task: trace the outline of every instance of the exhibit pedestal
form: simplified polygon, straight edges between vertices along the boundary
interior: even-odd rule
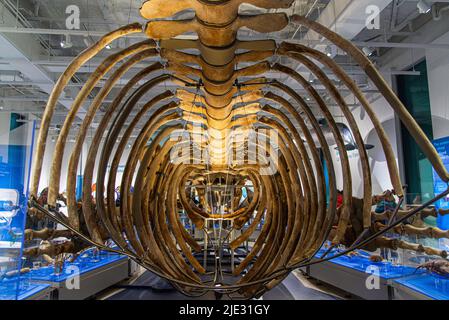
[[[140,266],[140,265],[133,260],[132,259],[128,259],[129,266],[128,267],[128,276],[131,277],[139,272]]]
[[[380,278],[379,288],[369,290],[366,284],[368,278],[371,274],[366,273],[329,262],[323,262],[323,263],[312,265],[306,268],[306,273],[311,277],[315,279],[331,285],[351,294],[367,300],[391,300],[393,296],[393,292],[388,280]]]
[[[54,288],[53,288],[49,285],[41,284],[40,286],[41,288],[34,293],[23,298],[19,297],[20,300],[36,300],[34,301],[43,300],[51,300],[54,294]]]
[[[85,273],[82,273],[79,277],[79,287],[74,286],[73,290],[67,283],[73,283],[70,278],[57,282],[51,282],[43,281],[49,284],[54,290],[52,296],[52,300],[81,300],[89,298],[110,287],[128,278],[129,278],[129,262],[127,258],[121,259]]]
[[[433,300],[433,299],[412,289],[400,284],[396,283],[393,285],[394,289],[394,300]]]
[[[447,277],[435,275],[430,273],[422,273],[395,280],[392,284],[394,288],[395,296],[395,300],[449,300],[449,280]]]

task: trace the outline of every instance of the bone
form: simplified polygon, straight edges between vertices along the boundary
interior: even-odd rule
[[[46,142],[51,121],[59,97],[75,73],[88,61],[102,50],[106,45],[119,38],[134,33],[142,32],[142,26],[138,23],[134,23],[118,29],[100,38],[98,42],[78,55],[69,65],[67,68],[59,78],[50,96],[45,109],[40,128],[37,140],[37,145],[35,153],[35,161],[33,161],[32,177],[30,191],[31,196],[37,197],[41,172],[42,171],[43,157],[45,152]]]
[[[335,244],[351,245],[365,231],[378,231],[379,237],[364,244],[364,248],[400,248],[445,257],[445,251],[384,237],[385,222],[393,213],[372,214],[372,205],[382,199],[403,196],[396,161],[388,138],[373,108],[351,78],[329,57],[307,46],[288,43],[277,44],[273,40],[239,41],[236,33],[244,27],[263,34],[285,29],[289,20],[285,13],[269,13],[242,17],[237,12],[243,2],[267,9],[288,8],[294,1],[240,0],[208,2],[197,0],[150,0],[143,3],[141,13],[148,21],[145,32],[150,39],[130,46],[110,55],[89,77],[68,113],[54,155],[48,201],[45,193],[29,214],[40,213],[45,205],[76,233],[48,230],[27,230],[26,239],[50,239],[39,247],[25,250],[25,256],[44,256],[53,261],[67,253],[78,253],[91,243],[101,246],[108,240],[115,241],[121,252],[133,258],[144,267],[170,281],[176,289],[187,295],[200,295],[220,284],[220,291],[246,298],[258,297],[284,280],[291,269],[302,266],[313,257],[327,238]],[[444,181],[449,181],[449,176],[431,144],[371,63],[357,48],[334,32],[304,17],[294,16],[290,21],[310,28],[348,52],[367,74],[402,120]],[[319,66],[325,65],[354,95],[366,111],[380,139],[386,158],[393,190],[373,197],[368,154],[357,122],[337,88]],[[225,240],[233,251],[250,241],[260,223],[264,222],[261,230],[244,257],[232,272],[236,279],[230,282],[217,276],[221,270],[214,264],[202,265],[204,239],[196,239],[182,223],[180,213],[186,214],[191,225],[212,235],[211,222],[227,227],[219,230],[226,235],[241,232],[236,236]],[[57,100],[73,75],[108,43],[125,35],[142,31],[141,24],[132,24],[107,35],[77,58],[62,75],[49,99],[42,123],[32,175],[32,197],[36,200],[48,130]],[[359,152],[363,179],[363,199],[352,197],[352,173],[344,140],[328,104],[301,75],[283,64],[288,59],[310,70],[340,108]],[[81,106],[96,83],[107,74],[109,79],[93,100],[77,133],[75,148],[68,160],[69,172],[66,181],[69,219],[63,218],[56,208],[64,156],[67,135]],[[86,141],[87,131],[107,96],[113,95],[113,102],[106,108],[89,149],[84,175],[82,203],[75,199],[76,177],[81,147]],[[447,238],[447,232],[436,228],[402,224],[396,221],[414,212],[407,208],[398,212],[392,226],[394,232],[433,238]],[[157,54],[165,61],[145,67],[130,79],[121,90],[113,90],[135,64]],[[283,73],[305,89],[318,107],[313,107],[288,84],[268,78],[273,71]],[[340,163],[333,163],[331,149],[318,117],[326,119],[328,132],[339,149]],[[115,192],[121,160],[129,143],[130,148],[120,183],[120,205],[116,206]],[[336,166],[341,166],[343,186],[343,206],[337,210]],[[189,20],[163,20],[186,9],[194,9],[196,18]],[[422,208],[414,219],[447,214],[445,210]],[[253,189],[246,200],[240,203],[244,183],[251,183]],[[173,39],[188,32],[196,32],[197,40]],[[224,185],[233,190],[234,194],[224,196],[215,189]],[[54,244],[50,241],[62,234],[69,240],[61,244]],[[223,249],[223,239],[212,239],[218,253]],[[173,91],[157,91],[165,82],[176,87]],[[91,242],[81,244],[76,236],[81,231]],[[92,197],[92,183],[97,183],[96,198]],[[325,169],[330,177],[327,182],[324,176]],[[330,196],[326,200],[326,186]],[[155,50],[157,39],[160,50]]]
[[[150,0],[144,2],[140,10],[141,15],[147,20],[156,19],[167,18],[174,15],[179,12],[188,9],[192,9],[195,11],[196,15],[201,21],[217,25],[225,25],[237,18],[239,6],[243,3],[247,3],[261,8],[270,9],[278,9],[289,8],[292,4],[294,0],[283,0],[274,2],[269,0],[235,0],[205,4],[198,0],[172,0],[168,1],[164,0]]]

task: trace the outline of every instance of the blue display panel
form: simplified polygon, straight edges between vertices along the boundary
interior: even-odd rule
[[[15,278],[9,280],[5,280],[0,283],[0,300],[25,300],[50,288],[49,284],[33,282],[28,280],[23,279],[19,281]]]
[[[371,254],[361,250],[356,250],[352,256],[346,255],[335,258],[329,261],[330,262],[345,267],[365,273],[370,274],[374,272],[381,278],[386,280],[404,277],[423,272],[422,270],[418,270],[414,267],[405,266],[391,263],[390,261],[376,262],[369,261]],[[328,250],[322,247],[315,258],[320,258]],[[333,249],[325,258],[330,258],[340,252],[336,249]]]
[[[439,139],[435,140],[434,139],[433,143],[445,166],[449,171],[449,137]],[[447,185],[438,175],[433,168],[434,191],[436,196],[447,190]],[[438,216],[437,223],[439,228],[445,230],[449,230],[449,215],[444,216]],[[441,208],[445,209],[449,209],[449,196],[445,197],[434,204],[436,205],[437,209]]]
[[[34,122],[28,121],[18,114],[2,114],[0,118],[0,231],[0,300],[18,300],[36,293],[42,286],[34,285],[29,282],[28,269],[22,269],[24,264],[22,257],[23,239],[27,209],[28,190],[35,126]]]
[[[449,300],[449,278],[442,277],[437,275],[427,273],[423,273],[418,275],[396,280],[394,282],[399,284],[419,293],[428,297],[435,300]]]
[[[64,282],[72,277],[81,275],[108,265],[115,262],[128,259],[127,257],[119,254],[102,251],[98,251],[97,249],[91,248],[79,256],[72,262],[66,262],[63,269],[60,273],[55,272],[55,267],[51,265],[49,266],[41,267],[35,270],[31,270],[30,275],[30,280],[56,283]]]

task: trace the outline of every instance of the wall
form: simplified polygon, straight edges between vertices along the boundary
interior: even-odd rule
[[[9,143],[10,122],[10,113],[0,113],[0,145],[8,145]],[[7,159],[8,155],[7,148],[2,148],[0,151],[0,158]]]
[[[48,137],[46,147],[41,176],[39,187],[39,192],[40,192],[49,185],[52,160],[55,151],[55,147],[56,143],[52,141],[52,137]],[[60,192],[66,191],[66,182],[68,161],[73,148],[74,143],[68,142],[65,149],[63,160],[63,165],[61,169]]]
[[[357,107],[353,112],[354,117],[358,124],[360,132],[365,144],[371,144],[376,147],[368,151],[369,163],[371,168],[372,176],[373,194],[378,194],[383,192],[384,190],[392,188],[389,177],[388,169],[383,151],[373,125],[370,119],[361,107]],[[383,97],[376,95],[369,100],[385,130],[390,139],[391,144],[394,152],[397,158],[397,147],[395,123],[395,117],[393,112]],[[363,179],[362,167],[359,154],[357,150],[348,152],[352,176],[353,194],[356,197],[363,197]],[[332,152],[337,181],[337,188],[342,188],[344,178],[341,169],[341,163],[337,151],[333,145],[331,149]],[[348,124],[340,118],[339,121]]]
[[[393,49],[384,56],[378,62],[381,71],[406,70],[426,58],[427,64],[434,139],[449,136],[449,49],[429,49],[415,48],[413,49]],[[372,124],[363,115],[360,108],[356,108],[354,115],[360,127],[362,136],[366,143],[376,145],[375,149],[368,151],[372,169],[373,193],[381,192],[391,187],[385,160],[374,134]],[[400,172],[403,162],[400,138],[398,134],[399,123],[392,110],[384,99],[380,98],[374,101],[370,101],[386,130],[399,164]],[[448,21],[444,19],[440,21],[432,21],[403,42],[418,43],[449,44],[449,31]],[[363,192],[362,188],[363,184],[360,160],[357,151],[351,151],[350,160],[353,183],[353,195],[360,197]],[[341,188],[343,179],[341,172],[339,159],[334,151],[334,160],[339,189]],[[394,76],[385,74],[385,78],[394,89]],[[348,103],[353,103],[352,98],[348,98]]]
[[[12,128],[11,123],[13,122],[11,113],[5,112],[0,112],[0,163],[1,167],[0,178],[3,188],[17,189],[21,193],[25,194],[27,190],[24,186],[26,186],[29,177],[31,147],[33,128],[33,122],[24,121],[22,122],[16,122]]]
[[[449,51],[442,49],[428,49],[426,52],[427,64],[429,76],[429,86],[432,115],[432,119],[434,138],[436,139],[449,136]],[[449,44],[449,32],[433,42],[440,44]]]

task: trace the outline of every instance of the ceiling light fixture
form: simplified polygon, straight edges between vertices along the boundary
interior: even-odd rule
[[[330,45],[327,45],[325,49],[325,53],[328,57],[332,57],[333,53],[332,48]]]
[[[313,74],[310,74],[309,77],[308,82],[312,84],[316,81],[315,80]]]
[[[66,34],[65,37],[65,39],[60,42],[61,49],[62,48],[67,49],[72,47],[73,45],[72,41],[71,43],[71,38],[69,34]]]
[[[426,14],[430,12],[431,11],[431,7],[425,0],[421,0],[417,3],[417,7],[418,9],[420,14]]]
[[[87,47],[93,46],[92,45],[92,44],[91,40],[87,37],[86,36],[83,40],[86,46]]]
[[[363,47],[362,50],[364,54],[368,57],[370,57],[374,55],[375,50],[372,48],[367,47]]]

